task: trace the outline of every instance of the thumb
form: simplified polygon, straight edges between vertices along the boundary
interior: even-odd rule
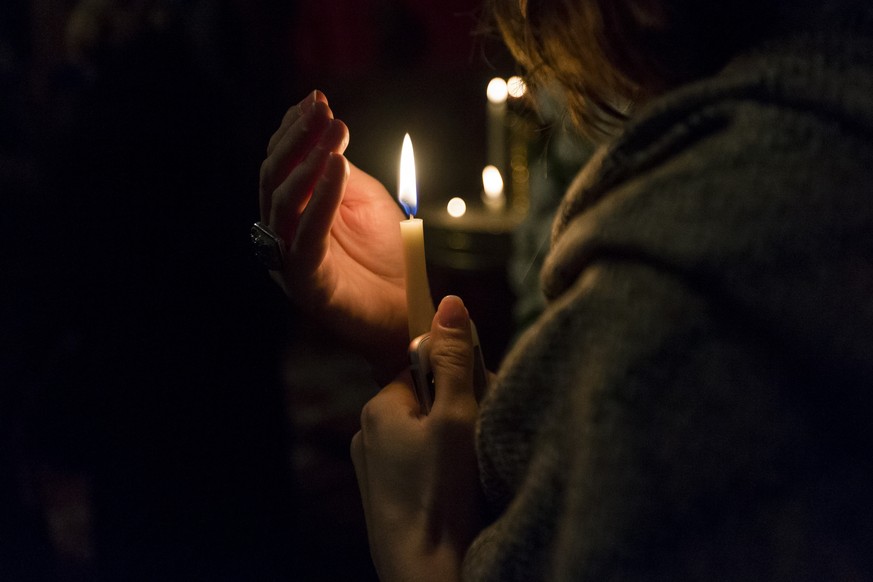
[[[430,362],[433,375],[435,392],[433,410],[436,414],[442,409],[459,405],[467,405],[471,402],[475,403],[473,396],[473,373],[474,351],[469,314],[461,299],[456,296],[447,296],[441,302],[432,323],[431,334]]]

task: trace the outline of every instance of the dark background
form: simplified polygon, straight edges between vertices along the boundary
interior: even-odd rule
[[[477,192],[485,154],[485,87],[492,76],[514,72],[496,40],[471,34],[480,19],[478,2],[470,0],[214,1],[4,1],[0,7],[0,281],[0,375],[0,580],[373,580],[348,449],[360,407],[374,392],[360,361],[338,352],[290,307],[249,254],[247,229],[257,217],[258,170],[267,142],[287,109],[316,87],[327,93],[336,114],[352,128],[348,157],[394,190],[402,135],[409,131],[415,144],[420,197],[438,199]],[[450,280],[433,284],[452,292]]]

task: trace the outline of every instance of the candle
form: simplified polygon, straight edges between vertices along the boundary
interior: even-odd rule
[[[423,229],[423,219],[413,217],[417,209],[417,196],[414,157],[410,136],[406,134],[402,145],[398,193],[398,197],[410,218],[400,222],[406,271],[406,288],[409,336],[411,340],[430,330],[435,311],[430,292],[426,266]]]
[[[486,90],[486,94],[488,102],[487,111],[487,130],[488,134],[487,151],[487,163],[498,168],[501,174],[506,174],[507,159],[506,134],[506,123],[508,90],[506,81],[501,78],[493,78],[489,83]]]
[[[509,164],[503,178],[508,181],[506,191],[511,193],[511,211],[518,214],[525,214],[529,204],[529,190],[528,147],[531,139],[535,139],[534,129],[524,99],[527,89],[525,82],[521,77],[514,76],[507,79],[508,104],[507,123],[507,131]]]
[[[482,170],[483,192],[483,201],[488,209],[494,211],[499,211],[503,209],[505,205],[504,183],[499,169],[492,165],[488,165]]]

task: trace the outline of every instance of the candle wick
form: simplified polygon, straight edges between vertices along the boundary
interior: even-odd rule
[[[412,220],[414,218],[413,214],[409,214],[409,220]]]

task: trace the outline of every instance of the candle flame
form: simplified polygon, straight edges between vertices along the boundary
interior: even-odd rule
[[[484,167],[482,174],[483,186],[486,197],[492,199],[500,197],[503,193],[504,183],[499,169],[492,165]]]
[[[417,198],[415,166],[413,149],[411,139],[408,133],[404,137],[401,154],[399,177],[398,196],[400,202],[409,216],[415,215],[417,208]]]
[[[488,85],[486,91],[487,98],[490,103],[497,104],[503,103],[507,100],[508,90],[506,81],[502,78],[496,77],[491,80]]]

